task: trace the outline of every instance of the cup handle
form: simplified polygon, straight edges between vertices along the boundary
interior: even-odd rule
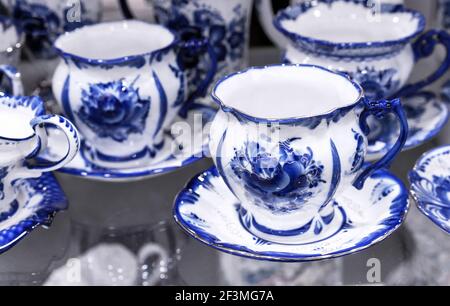
[[[45,127],[46,125],[56,127],[63,131],[66,136],[68,143],[68,148],[66,153],[60,160],[53,162],[43,164],[27,165],[27,171],[42,173],[43,172],[49,172],[57,170],[73,160],[80,148],[80,140],[77,129],[73,125],[73,124],[63,117],[56,115],[43,115],[32,120],[31,125],[38,135],[40,143],[37,150],[34,153],[27,157],[27,159],[35,158],[39,153],[45,149],[47,143]]]
[[[450,67],[450,34],[443,30],[431,29],[419,37],[412,46],[413,49],[415,62],[428,57],[432,55],[437,45],[441,44],[445,47],[446,55],[444,61],[434,73],[417,83],[406,85],[390,98],[409,96],[417,92],[421,89],[431,84],[436,81],[446,73]]]
[[[15,96],[19,96],[23,95],[23,87],[21,79],[21,76],[17,69],[13,66],[9,65],[1,65],[0,68],[0,74],[7,78],[10,83],[11,91],[12,92],[5,92],[6,94]]]
[[[198,87],[194,92],[190,94],[186,102],[183,107],[180,111],[180,116],[186,117],[190,106],[197,98],[205,96],[210,85],[214,79],[215,75],[216,75],[218,63],[216,54],[208,39],[192,38],[180,44],[181,52],[186,52],[193,56],[198,56],[203,53],[205,49],[211,63],[206,76],[201,82]]]
[[[134,19],[133,13],[132,13],[127,1],[128,0],[119,0],[120,9],[121,9],[123,16],[127,19]]]
[[[168,259],[168,255],[166,251],[160,245],[153,243],[146,243],[139,251],[137,257],[139,264],[141,265],[145,264],[146,259],[151,256],[158,256],[158,258],[166,263],[167,263]],[[160,276],[159,270],[154,270],[149,276],[146,281],[149,285],[153,285],[157,284],[158,281]]]
[[[364,186],[365,181],[369,178],[372,173],[377,170],[383,168],[389,168],[394,159],[401,151],[408,137],[408,124],[404,110],[399,99],[390,100],[370,101],[367,98],[364,102],[365,108],[361,114],[360,119],[360,126],[364,134],[367,135],[371,132],[367,122],[368,117],[372,115],[380,119],[389,113],[392,113],[396,116],[400,123],[400,134],[398,139],[394,146],[389,151],[386,155],[377,162],[367,166],[357,178],[352,185],[360,191]]]

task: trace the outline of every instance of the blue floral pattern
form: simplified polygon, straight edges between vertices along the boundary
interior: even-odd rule
[[[94,21],[86,18],[86,9],[82,1],[80,4],[80,15],[83,19],[79,22],[70,22],[65,18],[60,18],[57,12],[52,10],[47,6],[43,4],[26,0],[16,0],[12,13],[15,20],[18,20],[26,35],[27,46],[34,52],[39,55],[45,57],[50,57],[56,55],[52,48],[53,43],[59,35],[66,31],[71,31],[81,26],[88,24],[92,24]],[[67,16],[68,10],[72,8],[67,6],[63,12],[63,17]]]
[[[306,152],[299,152],[291,147],[291,143],[296,139],[290,139],[279,144],[279,151],[276,155],[269,152],[258,143],[250,142],[244,145],[242,149],[236,150],[234,157],[231,161],[231,168],[237,177],[242,180],[249,194],[255,194],[259,196],[259,200],[254,197],[257,203],[255,204],[270,210],[275,213],[285,213],[297,210],[314,195],[314,190],[320,184],[326,182],[321,178],[324,168],[319,162],[315,161],[312,150],[308,147]]]
[[[365,146],[364,148],[365,143],[364,136],[352,129],[352,133],[354,134],[354,138],[356,141],[357,145],[356,150],[353,157],[351,161],[351,168],[350,173],[355,173],[359,171],[362,167],[364,163],[364,159],[366,154],[365,151]]]
[[[150,108],[151,102],[150,98],[144,99],[140,98],[139,89],[134,89],[133,84],[126,86],[122,80],[106,83],[91,84],[88,90],[83,89],[81,98],[82,106],[78,112],[78,115],[82,122],[89,126],[100,138],[111,138],[116,141],[121,142],[126,141],[130,133],[143,133]]]
[[[443,146],[435,149],[425,154],[416,164],[414,168],[409,174],[409,180],[411,184],[411,193],[416,201],[418,208],[422,212],[441,228],[448,233],[450,233],[450,177],[449,172],[450,168],[449,164],[450,150],[450,146]]]
[[[18,20],[26,35],[27,44],[30,48],[30,49],[39,53],[43,52],[51,47],[52,43],[58,36],[60,24],[60,20],[57,14],[49,9],[47,6],[37,3],[30,3],[25,0],[17,0],[13,12],[14,19]]]
[[[398,74],[397,70],[392,68],[383,70],[378,70],[373,67],[368,67],[364,68],[358,68],[356,72],[344,72],[349,75],[357,82],[361,85],[365,92],[366,97],[372,100],[377,100],[384,99],[392,95],[399,89],[400,85],[400,80],[396,79],[396,75]]]
[[[219,64],[218,71],[226,69],[228,65],[225,61],[230,60],[233,62],[241,60],[245,52],[247,13],[241,4],[233,8],[234,16],[231,21],[227,23],[219,11],[207,5],[201,3],[197,0],[193,0],[194,10],[185,9],[190,1],[182,0],[170,0],[171,3],[169,7],[155,3],[155,14],[157,22],[164,25],[180,34],[183,41],[187,41],[194,38],[199,39],[208,38],[210,44],[215,53]],[[188,52],[180,52],[179,57],[179,65],[187,69],[192,69],[188,72],[193,88],[196,88],[206,74],[208,67],[206,60],[203,60],[203,54],[191,54]]]

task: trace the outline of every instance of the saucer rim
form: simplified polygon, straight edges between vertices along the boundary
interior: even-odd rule
[[[380,174],[384,177],[388,177],[397,183],[401,190],[399,196],[404,197],[405,204],[403,209],[397,213],[402,215],[394,226],[387,225],[386,229],[382,231],[383,233],[378,235],[376,239],[371,239],[364,243],[358,247],[346,249],[323,255],[319,254],[315,255],[302,256],[301,254],[286,253],[284,257],[280,252],[276,252],[277,256],[267,254],[267,252],[259,252],[248,249],[244,251],[236,249],[231,246],[223,245],[208,241],[199,235],[193,230],[189,226],[180,215],[178,208],[180,207],[180,199],[181,195],[187,192],[191,189],[192,184],[199,183],[199,177],[203,175],[209,176],[212,175],[220,179],[220,175],[214,175],[214,171],[218,170],[213,166],[194,176],[176,196],[172,210],[172,214],[175,221],[180,227],[184,231],[196,240],[208,246],[220,251],[230,254],[251,259],[278,262],[311,262],[342,257],[362,251],[374,245],[379,243],[387,238],[403,225],[409,212],[411,206],[408,189],[402,181],[388,170],[384,169],[377,170],[371,177],[375,174]]]
[[[433,223],[442,231],[450,236],[450,226],[441,221],[432,214],[426,208],[426,201],[421,200],[421,196],[420,196],[415,189],[416,184],[411,181],[410,175],[408,175],[408,180],[410,183],[410,193],[419,211],[425,216]],[[450,150],[450,145],[445,145],[439,146],[428,151],[422,154],[415,164],[413,169],[409,173],[413,172],[417,173],[420,166],[426,159],[431,157],[434,154],[441,150],[446,149]],[[450,206],[448,208],[450,211]]]
[[[136,168],[142,170],[134,172],[123,173],[121,169],[105,169],[92,171],[88,171],[84,168],[63,167],[57,170],[58,173],[66,174],[84,179],[95,181],[118,183],[138,181],[156,177],[173,172],[199,161],[200,161],[208,157],[207,153],[209,149],[208,143],[204,143],[201,150],[194,152],[188,157],[182,157],[178,158],[172,154],[166,159],[158,163],[144,167]],[[197,102],[192,105],[188,112],[200,111],[203,113],[213,112],[209,121],[213,120],[217,110],[209,105]],[[168,167],[158,167],[158,165],[171,158],[181,161],[181,165]],[[128,171],[132,169],[124,169]]]
[[[0,242],[0,255],[8,251],[12,248],[29,234],[37,228],[41,226],[50,226],[54,219],[57,213],[66,210],[68,207],[68,200],[58,181],[52,173],[43,173],[40,177],[36,178],[25,179],[24,181],[28,183],[32,182],[36,183],[32,187],[34,191],[34,194],[43,194],[44,198],[40,202],[40,207],[36,210],[28,217],[19,221],[6,229],[0,230],[0,235],[3,237],[7,236],[4,242]],[[46,181],[45,190],[40,189],[40,187],[35,187],[45,181]],[[19,207],[19,210],[13,215],[8,218],[8,220],[12,218],[25,207]],[[51,203],[43,203],[48,200]]]

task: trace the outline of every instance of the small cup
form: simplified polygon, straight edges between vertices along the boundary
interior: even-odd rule
[[[255,67],[226,77],[217,84],[213,92],[213,98],[221,107],[212,124],[210,134],[210,151],[219,172],[230,189],[241,202],[239,213],[242,223],[250,232],[265,240],[292,244],[319,240],[327,234],[327,226],[338,214],[332,199],[344,189],[355,187],[362,190],[365,181],[375,170],[389,166],[406,141],[408,129],[407,121],[399,100],[370,102],[364,96],[362,88],[343,74],[336,73],[321,67],[306,65],[278,65],[266,67]],[[366,120],[371,115],[378,116],[392,112],[400,121],[400,136],[394,147],[377,163],[364,167],[364,161],[367,149],[367,135],[369,131]]]
[[[73,159],[79,149],[79,139],[77,131],[73,125],[65,118],[55,115],[45,115],[44,105],[41,99],[37,97],[10,97],[2,96],[0,99],[0,141],[0,214],[4,219],[14,213],[14,207],[17,205],[16,200],[18,196],[15,186],[17,180],[38,177],[44,172],[48,172],[56,170],[62,167]],[[66,134],[68,142],[66,154],[61,158],[46,164],[40,164],[36,161],[39,159],[39,153],[45,150],[47,145],[47,136],[45,128],[46,125],[59,128]]]
[[[21,78],[16,68],[19,63],[21,50],[24,40],[23,32],[14,20],[8,17],[0,16],[0,87],[2,92],[11,95],[23,95],[23,88]]]
[[[388,4],[374,5],[369,1],[321,0],[294,5],[280,12],[274,20],[274,24],[280,33],[289,41],[284,58],[284,62],[289,63],[310,64],[317,65],[348,74],[363,87],[366,97],[374,100],[400,98],[415,94],[420,90],[434,82],[444,75],[450,67],[450,35],[444,30],[431,29],[425,32],[426,20],[423,14],[400,5]],[[416,63],[421,60],[431,56],[438,45],[445,47],[446,55],[435,72],[420,81],[410,84],[406,84]]]
[[[203,95],[215,73],[216,62],[213,54],[211,60],[211,74],[203,79],[201,86],[191,93],[187,89],[187,71],[180,66],[177,56],[180,52],[188,50],[194,53],[207,46],[205,42],[194,39],[186,43],[179,41],[174,33],[162,26],[137,21],[103,23],[83,27],[61,36],[55,43],[55,47],[63,60],[56,70],[53,79],[53,92],[65,114],[79,129],[87,143],[82,149],[84,156],[91,162],[100,167],[120,169],[131,168],[148,165],[156,160],[160,151],[164,146],[164,133],[179,113],[184,113],[195,97]]]

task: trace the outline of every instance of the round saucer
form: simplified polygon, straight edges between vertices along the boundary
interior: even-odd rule
[[[125,169],[104,168],[97,166],[89,161],[85,156],[86,146],[83,141],[80,151],[71,163],[60,169],[59,172],[94,180],[102,181],[123,182],[140,180],[171,172],[204,158],[208,143],[207,131],[203,128],[213,119],[216,112],[213,108],[202,104],[196,104],[189,110],[186,118],[179,117],[175,120],[173,126],[178,123],[183,129],[182,133],[175,138],[168,130],[165,134],[164,145],[157,154],[153,163],[141,167]],[[42,155],[45,160],[51,160],[61,155],[64,150],[65,141],[63,141],[65,136],[57,129],[49,129],[49,141],[48,149]],[[53,143],[49,142],[53,138]]]
[[[420,211],[425,215],[439,227],[450,235],[450,145],[441,147],[437,148],[426,153],[419,159],[414,168],[409,174],[409,178],[411,185],[411,193]]]
[[[275,243],[266,241],[251,234],[242,224],[239,217],[239,202],[220,177],[216,168],[213,167],[193,178],[177,197],[174,206],[174,217],[177,223],[190,235],[200,241],[218,250],[240,256],[263,260],[290,262],[311,261],[332,258],[350,254],[367,248],[385,239],[401,225],[405,218],[409,207],[408,191],[400,180],[387,171],[383,170],[375,173],[367,180],[364,189],[359,191],[351,187],[333,200],[336,209],[342,210],[345,220],[344,226],[340,227],[334,235],[316,241],[293,245]]]
[[[17,202],[18,206],[14,214],[0,222],[0,254],[8,250],[12,247],[38,226],[49,226],[51,223],[55,214],[59,211],[67,209],[68,204],[65,196],[58,183],[52,174],[46,173],[39,178],[35,179],[27,179],[17,182],[18,194]]]
[[[436,136],[445,125],[448,119],[449,113],[447,106],[437,98],[435,94],[428,92],[422,92],[406,98],[402,98],[402,104],[405,110],[407,116],[409,128],[409,134],[403,150],[408,150],[417,147]],[[371,161],[378,160],[388,152],[393,146],[397,140],[399,135],[398,122],[393,116],[389,116],[381,121],[375,122],[369,137],[369,145],[366,160]]]

